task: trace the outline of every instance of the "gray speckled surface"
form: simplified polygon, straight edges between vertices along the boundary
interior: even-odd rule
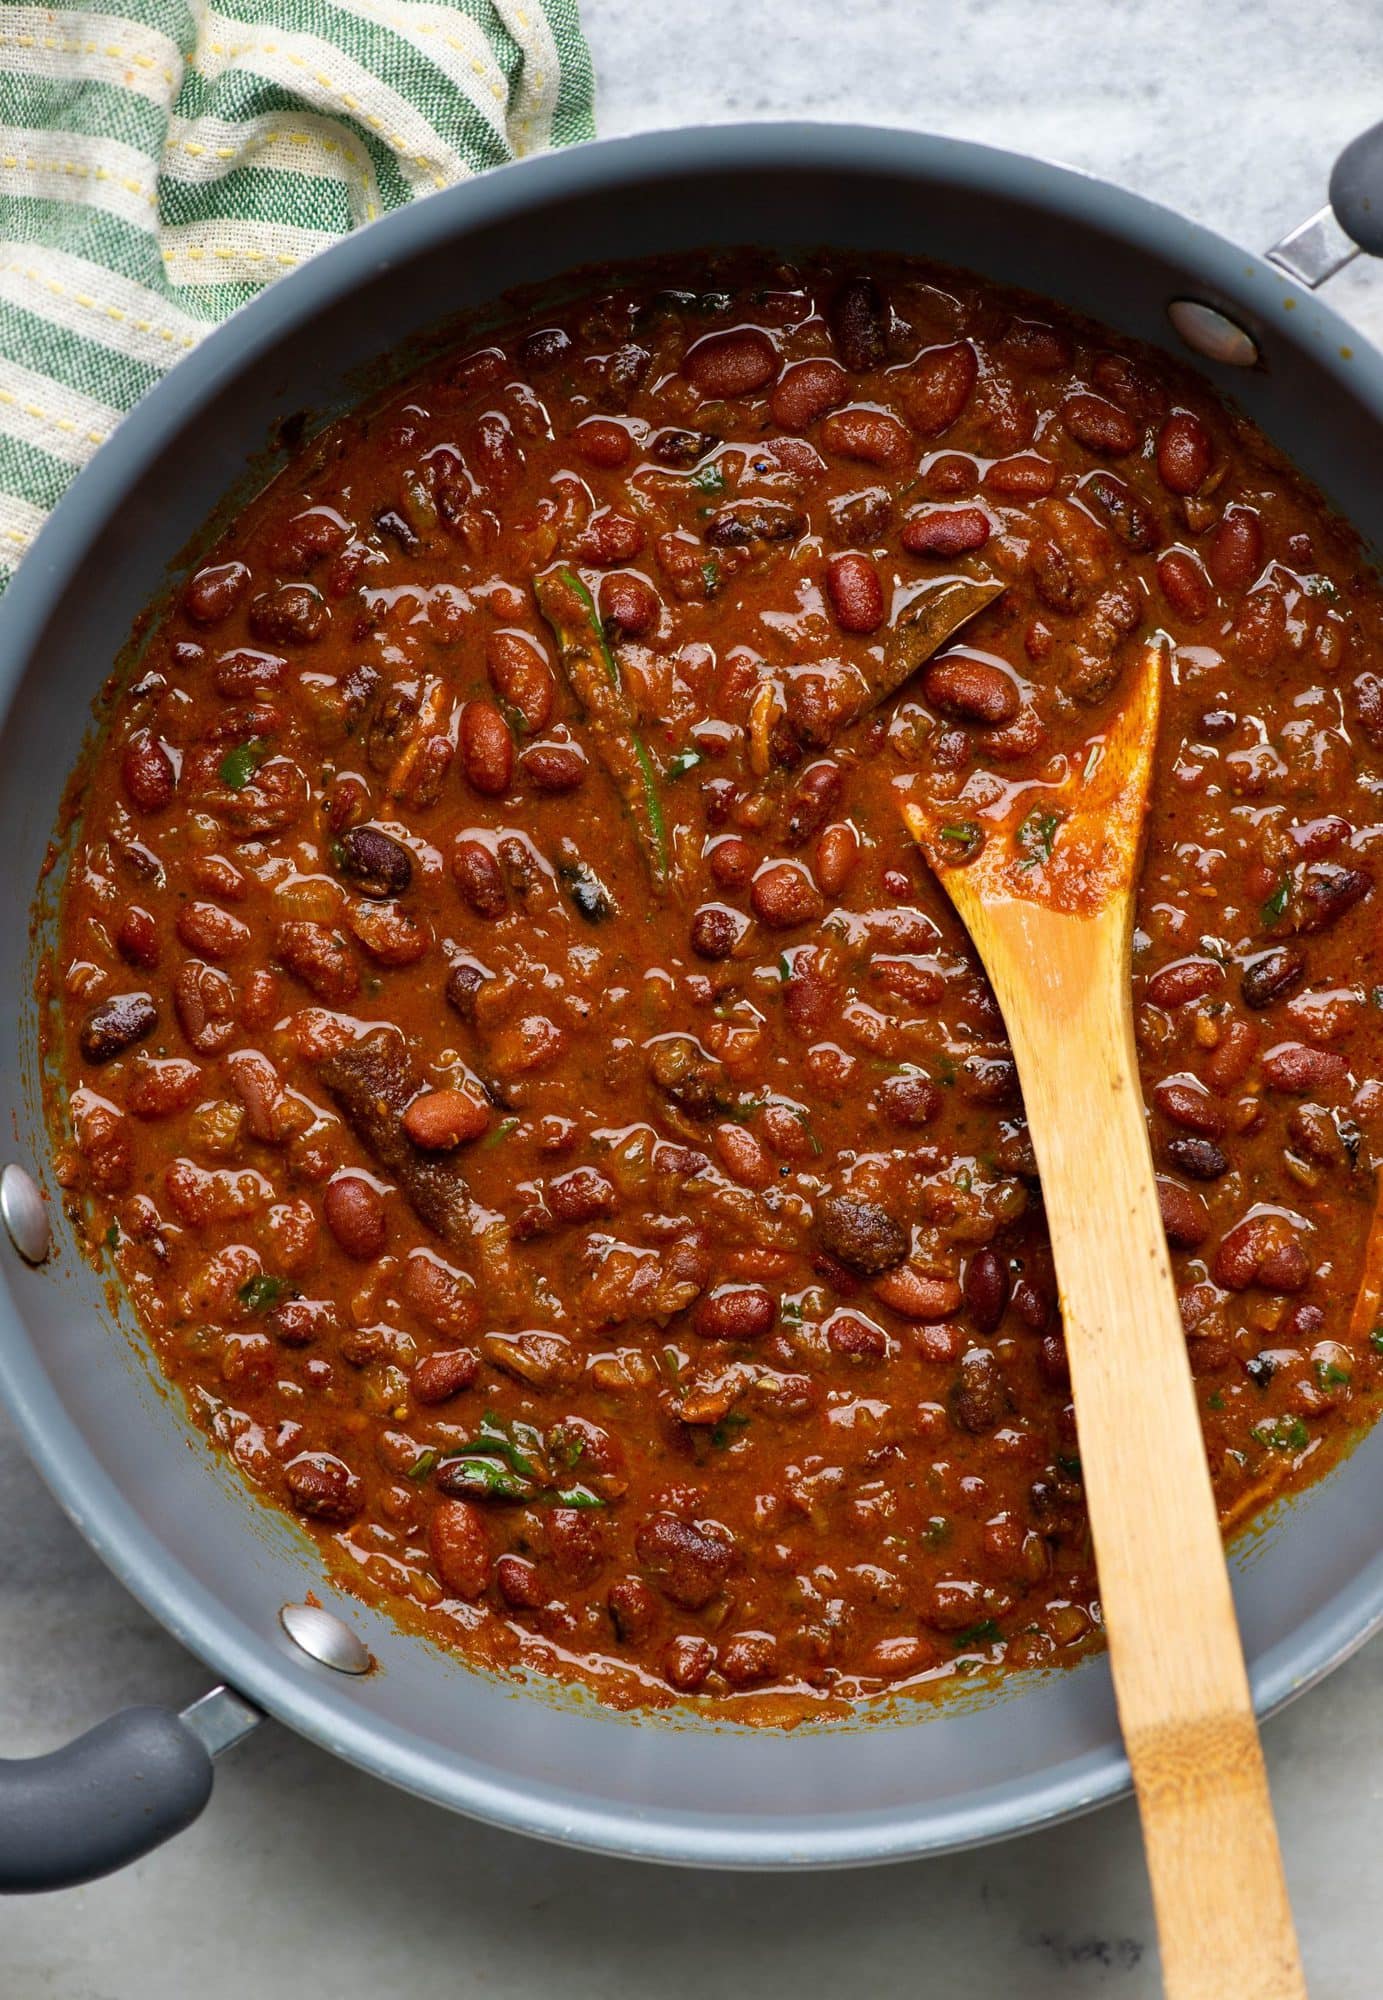
[[[182,1840],[120,1878],[61,1896],[0,1907],[0,1989],[12,2000],[180,2000],[313,1989],[342,1996],[475,1994],[681,2000],[734,1988],[745,2000],[854,1988],[876,1996],[1154,1996],[1158,1990],[1148,1897],[1131,1807],[981,1854],[830,1879],[741,1879],[656,1871],[566,1854],[470,1825],[391,1792],[267,1725],[223,1766],[211,1810]],[[1319,204],[1333,152],[1383,109],[1379,0],[1335,0],[1324,10],[1285,0],[863,0],[584,1],[607,134],[682,122],[803,113],[922,126],[1052,155],[1120,180],[1253,244],[1265,244]],[[187,1701],[207,1677],[109,1578],[58,1512],[0,1421],[0,1750],[45,1748],[130,1700]],[[1383,1984],[1374,1877],[1383,1831],[1383,1646],[1375,1644],[1264,1732],[1291,1883],[1316,2000],[1372,2000]],[[1383,268],[1355,265],[1331,294],[1373,339],[1383,341]]]

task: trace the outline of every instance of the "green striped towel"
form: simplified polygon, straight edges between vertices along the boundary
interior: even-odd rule
[[[212,326],[277,275],[378,214],[515,156],[592,136],[592,71],[573,0],[225,0],[113,0],[99,10],[78,5],[36,6],[0,0],[0,590],[66,485],[141,395]]]

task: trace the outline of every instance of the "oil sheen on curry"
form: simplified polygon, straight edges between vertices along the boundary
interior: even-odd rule
[[[58,951],[47,968],[58,1173],[97,1255],[110,1257],[167,1372],[247,1480],[308,1524],[348,1583],[478,1662],[581,1679],[622,1705],[691,1698],[777,1715],[986,1670],[1059,1664],[1098,1643],[1101,1618],[1043,1199],[1002,1021],[964,933],[903,825],[909,796],[943,797],[959,859],[1005,818],[1034,872],[1060,868],[1063,823],[1042,801],[1109,722],[1141,647],[1165,630],[1168,676],[1133,955],[1137,1032],[1153,1150],[1215,1489],[1227,1525],[1318,1472],[1371,1413],[1383,1339],[1356,1309],[1383,1137],[1378,794],[1383,766],[1383,600],[1350,535],[1260,436],[1171,361],[1038,302],[930,266],[748,256],[582,278],[571,301],[446,348],[398,389],[315,437],[217,541],[109,693],[104,735],[83,773]]]

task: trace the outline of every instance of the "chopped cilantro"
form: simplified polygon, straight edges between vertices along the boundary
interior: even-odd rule
[[[1207,1398],[1207,1408],[1217,1413],[1223,1411],[1225,1407],[1224,1397],[1221,1391],[1216,1390]]]
[[[724,491],[726,484],[725,472],[716,461],[709,461],[696,469],[692,475],[690,483],[700,491],[709,494],[717,494]]]
[[[250,782],[258,768],[270,751],[266,739],[255,737],[226,751],[218,767],[220,781],[234,791],[243,790]]]
[[[669,762],[665,774],[668,779],[675,780],[685,776],[703,761],[701,752],[688,749],[677,753]]]
[[[1327,1360],[1321,1360],[1316,1363],[1315,1371],[1318,1383],[1324,1388],[1334,1386],[1349,1385],[1352,1379],[1349,1369]]]
[[[752,1419],[746,1414],[736,1410],[731,1410],[710,1430],[710,1440],[713,1447],[721,1450],[729,1448],[749,1426]]]
[[[953,1635],[953,1644],[959,1649],[980,1645],[990,1645],[1000,1640],[1002,1635],[999,1625],[993,1618],[981,1621]]]
[[[921,1532],[921,1539],[926,1546],[934,1549],[940,1547],[949,1539],[951,1532],[951,1523],[948,1517],[941,1515],[934,1515],[924,1522]]]
[[[104,1240],[107,1249],[113,1252],[119,1246],[121,1232],[118,1222],[113,1219],[105,1233]]]
[[[473,1146],[472,1150],[476,1152],[491,1148],[510,1136],[520,1123],[518,1116],[511,1116],[504,1119]]]
[[[974,821],[962,821],[943,825],[938,830],[938,836],[954,850],[959,860],[969,859],[978,849],[982,838],[981,829]]]
[[[1293,1453],[1303,1450],[1310,1442],[1310,1433],[1301,1418],[1282,1416],[1274,1420],[1264,1420],[1252,1427],[1252,1434],[1257,1442],[1265,1448],[1282,1453]]]
[[[1262,907],[1261,916],[1263,927],[1270,928],[1281,920],[1286,910],[1290,893],[1290,880],[1285,877]]]
[[[708,559],[700,565],[701,579],[708,598],[714,596],[719,588],[721,575],[719,563],[712,559]]]
[[[272,1310],[286,1299],[297,1297],[297,1290],[289,1280],[261,1272],[250,1278],[238,1289],[237,1298],[254,1315]]]
[[[404,1476],[411,1480],[420,1480],[426,1477],[434,1468],[438,1460],[438,1453],[436,1449],[426,1448],[420,1454],[414,1464],[405,1471]]]
[[[1015,839],[1025,858],[1019,863],[1020,869],[1029,870],[1051,859],[1055,839],[1062,817],[1060,813],[1046,812],[1034,807],[1019,825]]]
[[[1375,1327],[1370,1334],[1369,1338],[1371,1346],[1375,1352],[1383,1353],[1383,1325]]]

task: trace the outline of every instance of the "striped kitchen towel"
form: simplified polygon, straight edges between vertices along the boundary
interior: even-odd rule
[[[0,590],[64,488],[135,401],[212,326],[280,273],[382,212],[519,155],[592,136],[592,71],[573,0],[226,0],[112,0],[103,8],[0,3]]]

